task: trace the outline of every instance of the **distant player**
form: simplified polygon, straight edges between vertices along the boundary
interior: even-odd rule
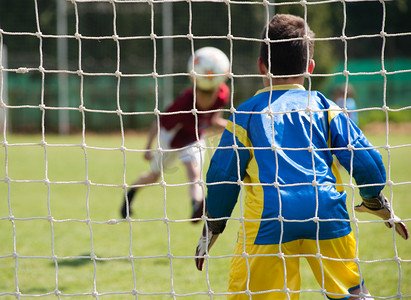
[[[333,154],[337,156],[342,165],[351,171],[358,185],[363,202],[355,210],[373,213],[383,218],[388,226],[394,226],[403,238],[408,239],[408,229],[392,212],[388,201],[381,192],[386,181],[386,173],[380,153],[372,146],[354,122],[348,119],[338,106],[316,91],[306,91],[303,86],[305,74],[312,73],[314,68],[313,53],[314,46],[313,33],[302,18],[291,15],[278,15],[274,16],[263,32],[258,68],[262,75],[274,74],[263,77],[264,89],[257,91],[256,95],[240,105],[230,119],[211,162],[207,175],[207,204],[208,218],[196,250],[196,266],[201,271],[204,261],[204,256],[224,229],[226,221],[236,204],[240,189],[244,191],[245,196],[237,245],[231,263],[229,278],[228,299],[299,299],[300,281],[299,265],[301,256],[306,258],[319,284],[329,299],[372,299],[362,281],[356,259],[356,241],[351,230],[350,218],[346,206],[346,194],[342,188],[338,170],[333,163]],[[273,42],[266,43],[267,38]]]
[[[211,126],[226,127],[227,121],[222,116],[222,112],[217,110],[226,106],[229,101],[229,87],[224,83],[229,72],[229,61],[226,55],[219,49],[212,47],[205,47],[196,51],[188,61],[188,72],[192,73],[193,86],[183,91],[168,108],[160,118],[160,132],[158,132],[158,125],[155,120],[150,131],[146,148],[148,150],[156,149],[152,142],[157,140],[157,133],[159,136],[161,149],[167,150],[162,153],[147,151],[143,157],[151,163],[151,171],[142,175],[133,185],[143,185],[157,182],[161,173],[161,165],[164,171],[170,167],[179,158],[186,168],[188,179],[191,183],[199,181],[202,170],[202,165],[204,161],[205,143],[203,136],[204,131]],[[204,202],[202,187],[197,184],[190,184],[190,196],[192,203],[192,212],[191,217],[193,222],[197,222],[202,215]],[[121,214],[124,219],[132,213],[132,202],[139,187],[130,189],[126,195],[121,208]]]

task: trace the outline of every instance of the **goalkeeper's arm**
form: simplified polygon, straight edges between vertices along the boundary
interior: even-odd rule
[[[250,155],[250,150],[241,148],[245,146],[236,138],[238,149],[233,150],[233,136],[232,131],[226,129],[223,133],[218,148],[215,152],[211,160],[207,175],[207,214],[208,218],[202,232],[196,251],[195,263],[198,270],[202,270],[205,257],[216,240],[225,228],[227,220],[226,218],[230,216],[236,204],[240,189],[239,180],[243,180]],[[231,118],[228,124],[232,127],[233,125]]]
[[[226,224],[227,220],[212,220],[210,216],[207,212],[208,219],[204,225],[202,233],[196,249],[195,257],[195,261],[197,269],[201,271],[203,267],[205,256],[209,251],[217,239],[219,235],[224,231]]]
[[[377,197],[369,198],[362,198],[363,202],[359,205],[355,206],[355,210],[358,212],[368,212],[388,221],[384,223],[388,228],[392,228],[394,226],[396,231],[399,235],[405,239],[409,239],[409,233],[406,225],[402,222],[400,218],[395,215],[392,210],[389,202],[387,198],[383,195],[382,190]]]

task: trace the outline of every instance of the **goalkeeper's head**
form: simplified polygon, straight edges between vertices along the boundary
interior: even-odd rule
[[[285,14],[276,14],[271,20],[268,26],[265,27],[262,33],[262,39],[269,38],[262,43],[260,49],[260,58],[270,72],[274,75],[291,75],[302,74],[306,71],[313,56],[314,48],[313,33],[304,19],[293,15]]]

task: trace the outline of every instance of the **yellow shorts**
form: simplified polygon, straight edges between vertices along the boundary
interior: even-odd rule
[[[306,258],[319,285],[330,299],[349,299],[349,291],[359,287],[361,280],[357,264],[354,262],[355,256],[356,243],[352,233],[341,238],[318,241],[319,249],[316,240],[309,240],[303,239],[281,244],[281,254],[279,254],[279,245],[245,245],[238,243],[234,251],[234,255],[239,255],[232,258],[229,276],[229,292],[233,293],[228,296],[229,300],[258,299],[290,299],[294,300],[299,299],[300,281],[299,261],[301,257]]]

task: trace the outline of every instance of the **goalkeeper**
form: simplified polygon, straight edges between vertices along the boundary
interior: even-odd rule
[[[132,214],[132,202],[141,185],[154,183],[158,180],[162,170],[166,172],[173,164],[179,158],[185,166],[190,184],[190,196],[192,203],[192,221],[197,222],[202,215],[204,202],[201,185],[194,183],[200,180],[204,160],[205,144],[203,134],[206,129],[212,126],[223,128],[227,125],[227,120],[223,119],[221,108],[225,107],[229,100],[229,88],[224,82],[227,77],[223,75],[229,73],[229,61],[225,54],[219,49],[212,47],[205,47],[197,50],[188,62],[188,71],[200,74],[196,78],[195,85],[182,92],[168,108],[166,114],[160,115],[160,126],[154,122],[149,133],[148,141],[144,158],[151,162],[151,171],[141,175],[135,183],[136,187],[129,189],[123,201],[121,212],[123,219]],[[159,135],[160,146],[162,150],[166,150],[161,153],[152,151],[153,140]],[[205,73],[209,76],[200,76]],[[193,111],[194,107],[198,112]]]
[[[394,226],[403,238],[408,238],[408,232],[404,224],[395,216],[382,192],[386,177],[381,155],[372,146],[357,126],[332,102],[316,91],[306,91],[303,86],[305,72],[312,73],[314,68],[313,53],[313,33],[303,19],[295,16],[277,14],[263,31],[258,68],[263,77],[264,89],[257,91],[256,95],[241,104],[230,119],[211,162],[207,175],[207,201],[208,219],[197,247],[195,261],[198,269],[202,270],[206,255],[218,236],[224,229],[226,221],[236,204],[240,189],[244,189],[245,197],[237,245],[234,251],[229,274],[228,299],[298,299],[300,287],[299,257],[305,256],[317,281],[324,290],[326,296],[331,299],[371,299],[362,279],[356,259],[356,243],[350,225],[350,218],[346,208],[346,193],[342,190],[341,180],[333,161],[333,154],[356,180],[363,202],[356,210],[371,212],[385,219],[388,226]]]

